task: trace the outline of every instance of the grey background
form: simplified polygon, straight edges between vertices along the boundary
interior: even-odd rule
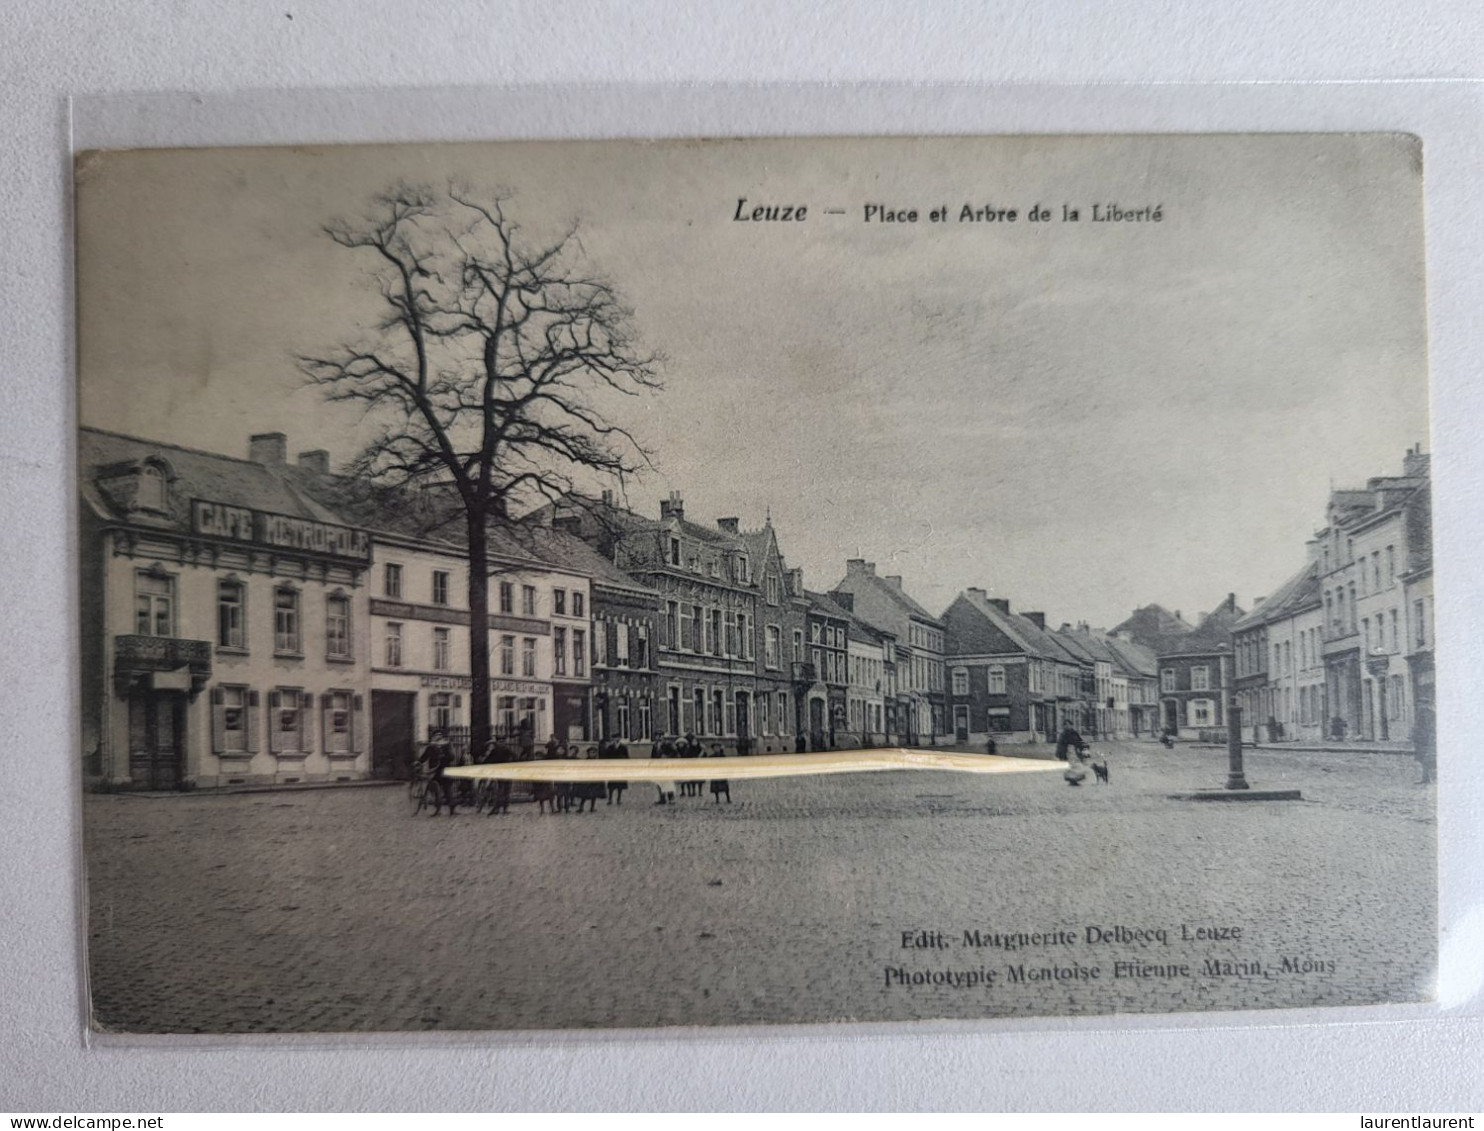
[[[0,13],[7,63],[0,86],[11,142],[0,175],[8,250],[0,290],[8,320],[3,383],[18,392],[0,423],[0,623],[6,628],[0,749],[7,775],[0,796],[0,978],[0,1109],[69,1110],[415,1107],[800,1106],[1442,1110],[1480,1105],[1479,954],[1484,938],[1479,879],[1481,786],[1462,771],[1481,713],[1463,692],[1481,664],[1469,649],[1484,612],[1464,584],[1481,531],[1477,500],[1484,457],[1470,450],[1484,395],[1470,387],[1481,359],[1476,187],[1484,183],[1478,92],[1461,86],[1156,88],[810,91],[562,89],[492,95],[124,100],[84,107],[77,145],[306,139],[720,133],[1309,128],[1415,129],[1427,139],[1436,470],[1445,794],[1440,831],[1444,885],[1443,1017],[1385,1022],[1315,1013],[1277,1029],[1272,1016],[1009,1026],[926,1034],[921,1030],[551,1041],[397,1041],[85,1048],[78,991],[75,762],[65,755],[73,725],[70,628],[71,425],[67,211],[67,95],[89,91],[441,85],[448,83],[695,80],[1097,80],[1441,78],[1472,73],[1484,35],[1484,15],[1464,3],[1204,6],[1064,5],[1054,22],[1040,7],[917,5],[912,22],[888,5],[818,6],[794,18],[780,4],[701,14],[690,23],[661,5],[448,5],[412,34],[392,4],[280,6],[133,5],[47,6],[27,0]]]

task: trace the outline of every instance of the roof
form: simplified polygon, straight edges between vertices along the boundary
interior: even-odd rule
[[[1230,651],[1232,646],[1231,637],[1233,626],[1246,613],[1236,604],[1235,596],[1229,594],[1225,600],[1203,618],[1199,626],[1189,633],[1169,638],[1154,649],[1158,657],[1182,655],[1198,655],[1221,651]]]
[[[1320,586],[1316,563],[1310,561],[1300,571],[1289,578],[1272,594],[1250,612],[1233,622],[1232,631],[1237,632],[1255,628],[1320,604]]]
[[[321,474],[299,467],[288,469],[303,491],[359,515],[366,527],[415,539],[434,538],[458,547],[467,547],[468,539],[462,504],[448,491],[387,488],[342,476]],[[496,559],[565,571],[617,588],[657,596],[657,591],[632,577],[576,535],[550,525],[551,509],[544,508],[525,518],[487,526],[487,550]]]
[[[1022,651],[1043,658],[1080,664],[1088,661],[1086,657],[1057,642],[1055,633],[1041,629],[1025,617],[1005,610],[989,601],[987,597],[977,591],[965,591],[954,603],[962,602],[980,616],[992,624]]]
[[[811,611],[817,611],[822,615],[849,621],[858,620],[852,612],[834,600],[829,594],[805,589],[802,593],[809,603]]]
[[[1147,648],[1156,648],[1159,642],[1169,637],[1182,635],[1193,631],[1194,626],[1183,620],[1178,612],[1172,613],[1159,604],[1150,604],[1137,609],[1124,621],[1110,630],[1113,636],[1125,635]]]
[[[80,486],[85,499],[102,517],[123,521],[128,518],[128,504],[132,497],[132,485],[126,490],[121,478],[152,457],[164,460],[172,476],[164,524],[189,529],[191,499],[207,499],[250,509],[346,526],[346,517],[300,491],[285,472],[290,469],[148,439],[129,436],[82,426],[79,431]]]

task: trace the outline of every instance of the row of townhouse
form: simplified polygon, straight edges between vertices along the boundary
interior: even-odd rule
[[[605,494],[598,499],[575,495],[540,509],[527,519],[572,533],[627,576],[658,597],[653,635],[652,734],[687,735],[757,753],[792,751],[801,743],[812,749],[930,740],[943,733],[941,685],[942,625],[915,604],[899,625],[854,584],[866,563],[849,562],[845,579],[830,593],[806,589],[801,570],[789,567],[769,518],[756,530],[744,530],[738,517],[723,517],[708,525],[687,517],[679,492],[661,500],[658,518],[644,517]],[[623,725],[598,710],[598,734],[623,733]],[[594,615],[607,620],[610,608],[600,593]],[[929,685],[937,681],[936,730]],[[858,595],[872,613],[855,608]]]
[[[865,559],[847,560],[843,577],[829,590],[812,590],[787,562],[770,519],[750,531],[736,517],[696,523],[673,492],[651,519],[603,497],[572,496],[487,531],[488,614],[480,626],[469,612],[468,543],[445,487],[391,493],[331,472],[326,452],[306,452],[291,463],[282,433],[253,436],[246,460],[89,428],[80,432],[82,511],[83,744],[86,776],[99,785],[164,788],[401,777],[433,730],[468,736],[472,633],[488,641],[493,731],[519,741],[584,743],[617,737],[644,750],[662,735],[684,736],[758,753],[810,748],[1049,738],[1068,723],[1098,735],[1148,734],[1156,718],[1151,654],[1124,634],[1047,628],[1040,613],[1011,614],[1007,602],[970,589],[938,618]]]
[[[636,690],[628,674],[650,672],[658,597],[566,531],[535,525],[490,530],[489,612],[485,626],[474,625],[468,605],[467,544],[427,519],[446,509],[432,492],[426,498],[380,495],[330,472],[326,452],[307,452],[290,464],[283,434],[253,436],[245,459],[86,428],[79,437],[82,752],[85,778],[99,787],[180,788],[404,777],[417,750],[434,729],[467,738],[470,707],[469,634],[483,630],[489,643],[492,720],[497,734],[576,743],[596,740],[596,710],[636,734],[650,735],[648,680]],[[600,600],[609,619],[594,617]]]
[[[1364,487],[1331,491],[1323,526],[1308,540],[1304,567],[1232,627],[1237,691],[1244,718],[1269,739],[1406,741],[1421,715],[1429,720],[1434,707],[1434,646],[1429,456],[1418,446],[1405,453],[1400,475],[1371,478]]]
[[[1042,611],[1013,612],[1008,599],[990,596],[981,588],[967,588],[950,606],[942,618],[947,637],[948,702],[952,713],[952,734],[960,743],[1051,741],[1068,725],[1091,737],[1152,736],[1157,721],[1153,651],[1125,636],[1093,630],[1085,624],[1049,629]]]

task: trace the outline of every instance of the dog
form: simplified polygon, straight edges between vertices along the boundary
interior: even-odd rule
[[[1103,784],[1109,784],[1109,769],[1106,761],[1092,761],[1091,766],[1095,776],[1095,779]]]

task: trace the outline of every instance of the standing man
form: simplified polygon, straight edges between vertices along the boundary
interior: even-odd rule
[[[443,804],[447,805],[450,817],[456,812],[452,785],[445,773],[446,769],[454,763],[455,755],[442,730],[435,730],[420,755],[418,762],[431,777],[430,786],[434,802],[434,810],[431,816],[437,817]]]

